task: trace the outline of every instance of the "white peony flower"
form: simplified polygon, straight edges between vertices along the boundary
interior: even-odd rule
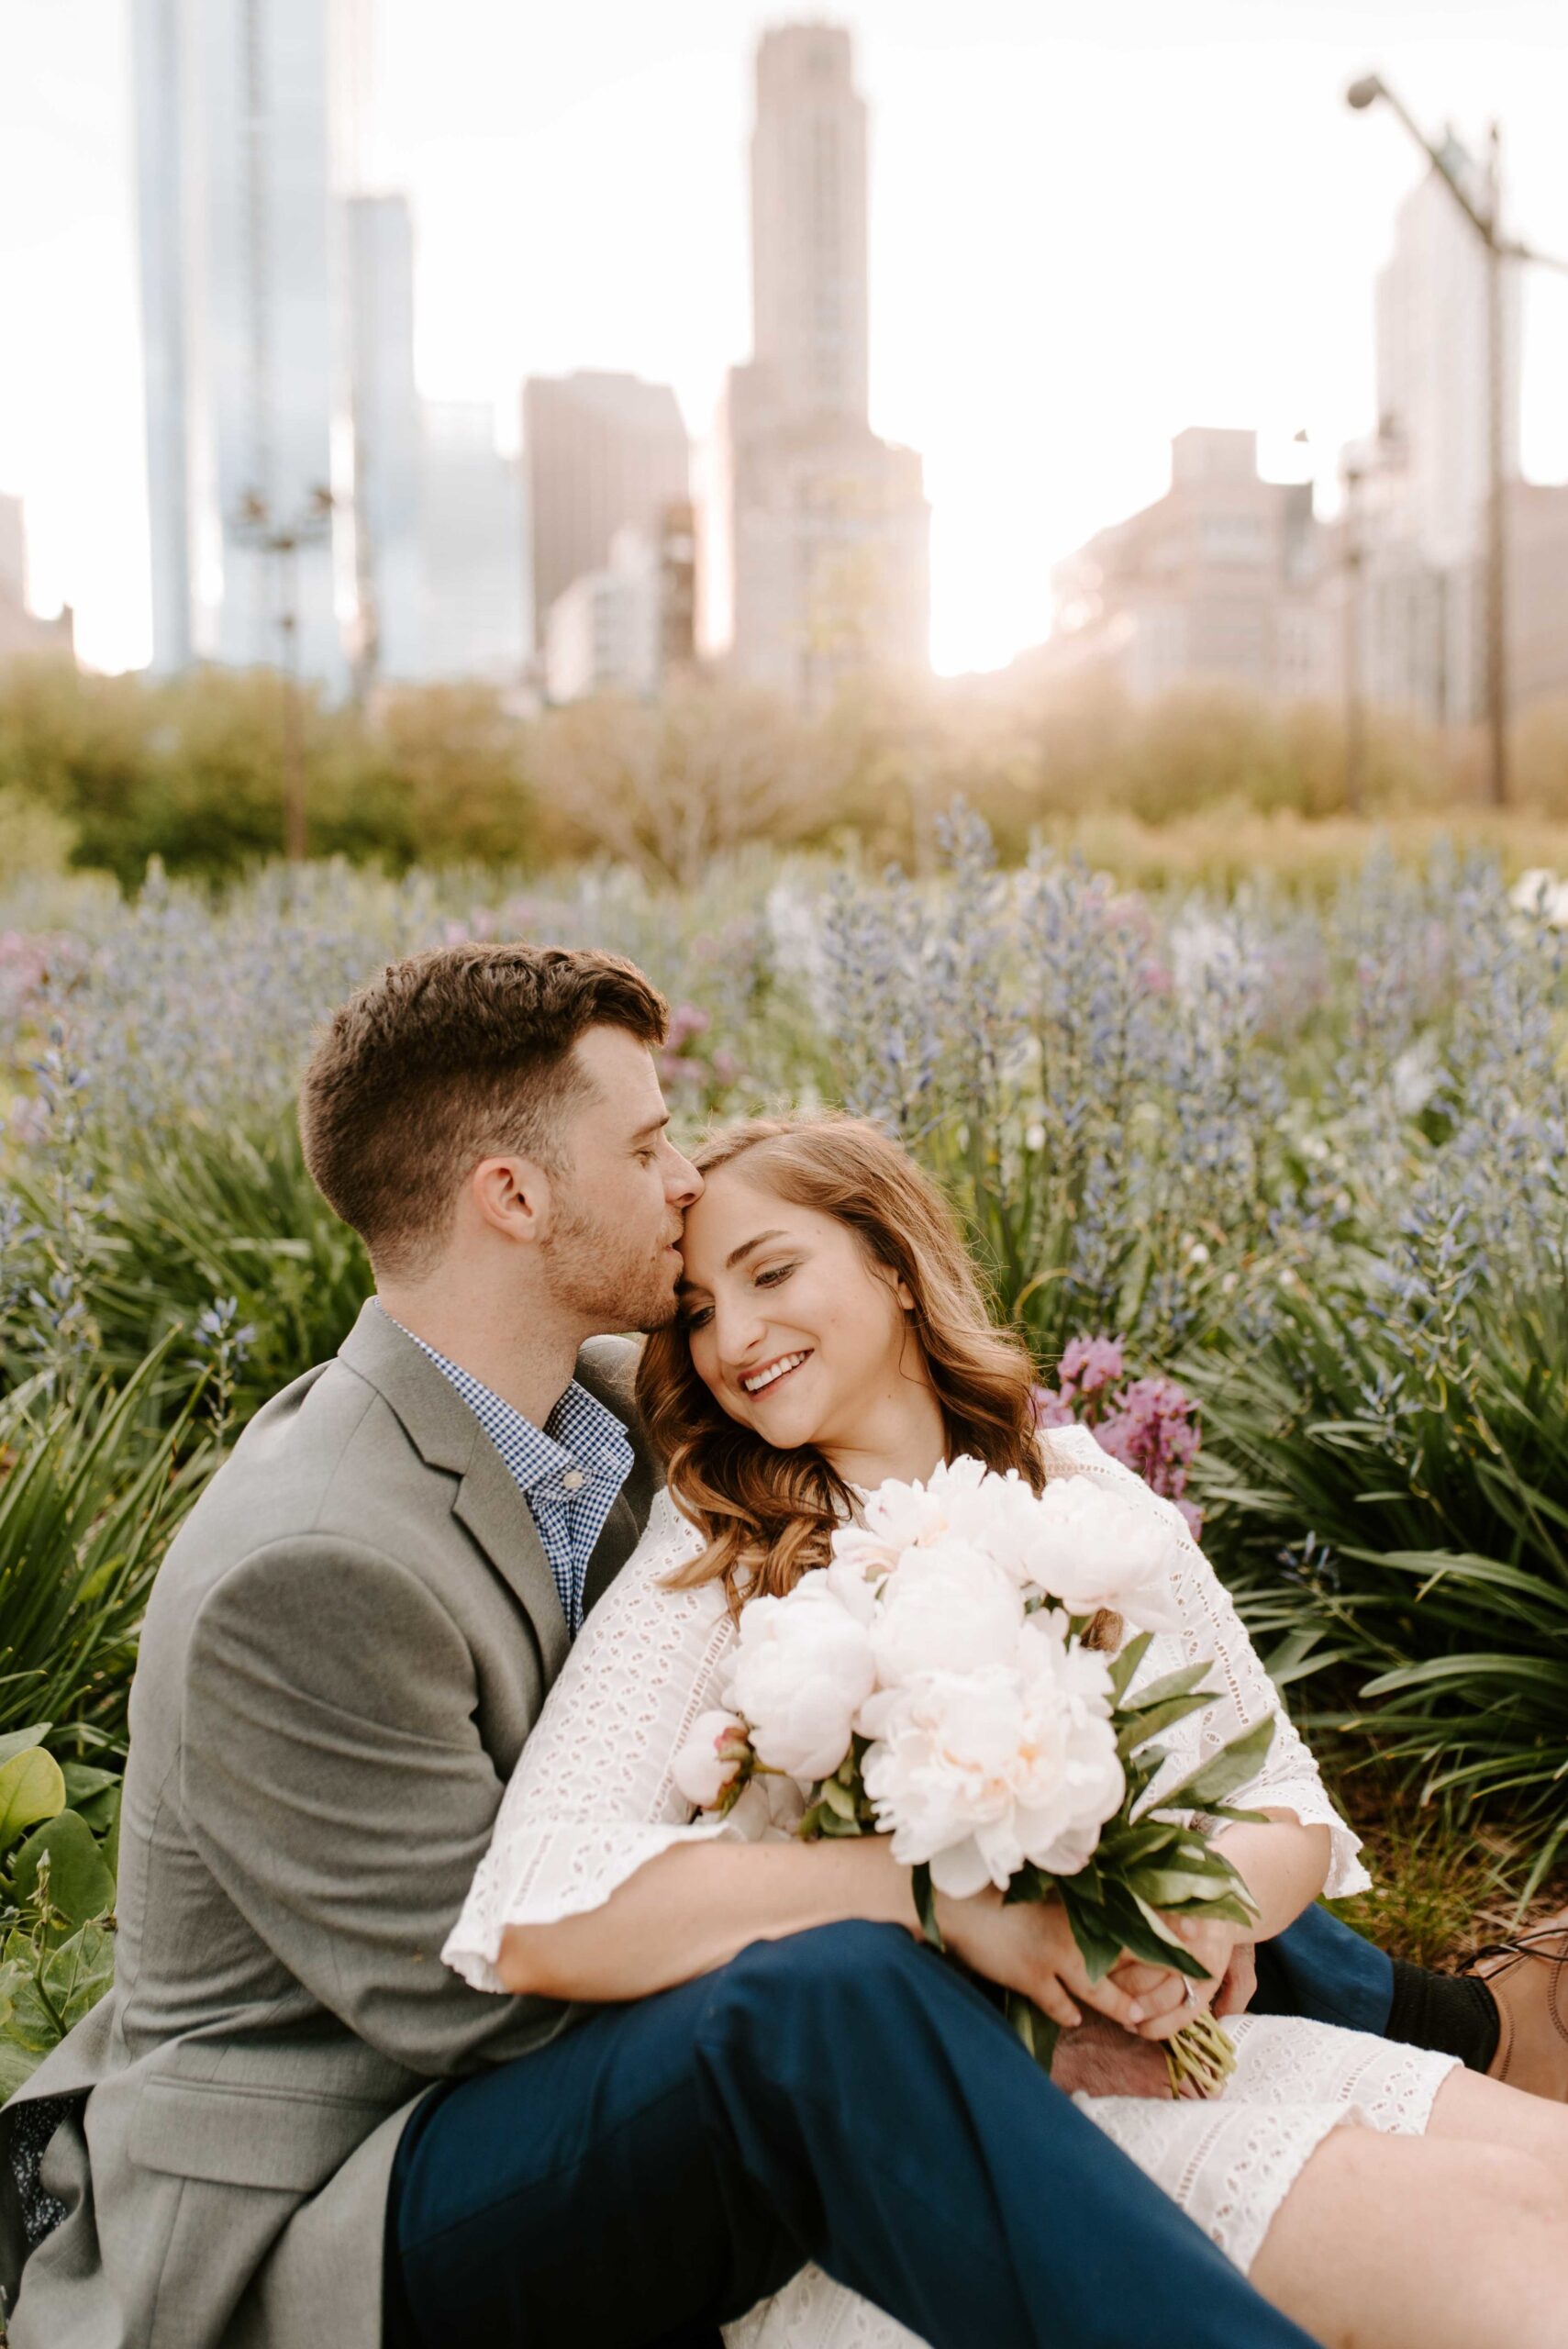
[[[733,1712],[715,1709],[698,1716],[671,1765],[675,1783],[687,1800],[704,1810],[712,1809],[739,1773],[747,1753],[747,1725]]]
[[[862,1777],[882,1830],[892,1832],[894,1856],[906,1865],[929,1864],[934,1887],[953,1897],[969,1897],[989,1882],[1003,1888],[1027,1862],[1058,1876],[1078,1873],[1096,1849],[1101,1829],[1121,1804],[1126,1784],[1116,1747],[1107,1660],[1064,1642],[1064,1617],[1037,1613],[1018,1632],[1013,1663],[930,1674],[876,1701],[878,1737],[864,1756]]]
[[[834,1773],[850,1749],[854,1718],[874,1686],[875,1671],[869,1631],[830,1587],[826,1570],[809,1572],[787,1597],[753,1598],[741,1610],[737,1650],[728,1691],[730,1703],[751,1725],[752,1746],[762,1762],[807,1784]]]
[[[961,1673],[1012,1661],[1024,1615],[1023,1593],[996,1560],[961,1538],[950,1536],[931,1547],[906,1549],[896,1571],[884,1584],[871,1631],[871,1642],[882,1687],[897,1687],[920,1674],[940,1670]]]
[[[967,1535],[974,1520],[985,1471],[983,1462],[962,1454],[954,1464],[940,1464],[927,1482],[889,1479],[864,1498],[863,1521],[838,1529],[831,1539],[834,1556],[854,1564],[868,1580],[875,1582],[894,1571],[907,1550],[929,1548],[953,1533]]]
[[[1178,1539],[1174,1525],[1159,1509],[1148,1508],[1106,1488],[1092,1476],[1076,1475],[1054,1480],[1033,1504],[1032,1516],[1018,1513],[1015,1536],[1026,1546],[1027,1575],[1049,1596],[1080,1617],[1103,1607],[1116,1610],[1137,1631],[1177,1630],[1182,1622],[1173,1582]]]

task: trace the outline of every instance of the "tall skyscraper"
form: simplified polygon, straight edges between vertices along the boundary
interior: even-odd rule
[[[524,596],[526,560],[522,487],[518,465],[498,451],[495,411],[485,402],[429,402],[423,406],[420,507],[422,610],[418,674],[428,680],[478,678],[506,685],[519,680],[528,651]]]
[[[419,675],[422,655],[420,415],[413,363],[413,239],[406,199],[398,195],[354,195],[345,203],[350,310],[350,375],[354,448],[354,552],[360,632],[358,663],[363,678],[408,679]]]
[[[544,650],[550,607],[574,580],[605,569],[615,535],[625,528],[653,535],[666,508],[690,496],[690,452],[686,430],[673,390],[622,373],[580,372],[563,378],[532,378],[523,391],[523,443],[528,494],[536,647]]]
[[[851,36],[843,29],[808,25],[764,33],[757,55],[757,115],[751,148],[754,361],[772,371],[781,408],[793,417],[830,416],[865,422],[868,398],[868,292],[866,106],[853,87]]]
[[[277,660],[284,641],[279,621],[293,610],[301,673],[335,683],[344,669],[327,500],[333,491],[334,431],[347,419],[338,215],[331,197],[327,11],[322,0],[132,0],[155,667],[173,671],[198,658],[243,664]],[[268,545],[299,528],[294,551]]]
[[[917,454],[885,444],[871,431],[867,415],[868,321],[866,117],[853,82],[850,35],[839,28],[807,24],[765,34],[757,57],[757,118],[752,142],[753,360],[729,373],[719,426],[720,527],[728,542],[730,598],[728,662],[734,674],[814,709],[827,707],[847,682],[867,674],[921,671],[929,662],[929,515]]]

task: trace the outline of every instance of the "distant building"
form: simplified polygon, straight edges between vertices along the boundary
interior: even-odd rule
[[[756,60],[757,112],[751,150],[754,364],[770,371],[774,396],[783,414],[792,419],[831,416],[863,424],[868,406],[868,307],[866,107],[854,87],[851,35],[845,29],[813,25],[789,27],[762,35]]]
[[[563,378],[532,378],[523,391],[523,447],[528,492],[532,589],[537,644],[544,650],[549,611],[574,580],[606,568],[613,538],[625,528],[653,535],[666,508],[690,498],[690,448],[673,390],[622,373],[580,372]]]
[[[473,677],[507,685],[519,680],[528,656],[523,494],[518,466],[498,450],[495,409],[486,402],[430,402],[422,409],[420,677],[434,681]]]
[[[413,361],[413,237],[406,198],[395,195],[354,195],[344,201],[350,305],[350,374],[353,434],[354,560],[359,620],[356,666],[362,682],[417,678],[424,665],[421,552],[421,426]]]
[[[1435,170],[1405,198],[1396,214],[1393,250],[1378,277],[1375,315],[1376,388],[1383,458],[1368,493],[1363,540],[1362,668],[1369,700],[1440,724],[1468,725],[1480,717],[1485,698],[1484,561],[1490,473],[1486,264],[1482,244]],[[1517,475],[1519,447],[1521,323],[1517,272],[1504,276],[1503,447],[1506,473]],[[1450,137],[1450,158],[1481,204],[1489,201],[1485,173]]]
[[[25,518],[22,499],[0,494],[0,663],[18,655],[42,654],[72,658],[74,654],[73,615],[68,606],[57,618],[41,618],[28,609]]]
[[[694,509],[688,500],[666,509],[655,535],[628,529],[616,533],[606,567],[578,577],[552,605],[546,620],[545,682],[548,700],[558,705],[608,692],[651,696],[670,678],[690,671],[695,663],[695,558]]]
[[[1194,682],[1223,684],[1271,699],[1318,698],[1333,690],[1337,675],[1333,614],[1321,594],[1326,542],[1313,518],[1310,485],[1269,484],[1259,476],[1252,432],[1192,427],[1173,440],[1172,488],[1151,506],[1098,534],[1052,573],[1056,615],[1051,644],[1053,667],[1095,667],[1116,677],[1130,696],[1140,699]]]
[[[719,423],[719,528],[727,543],[729,595],[728,665],[739,678],[775,689],[806,708],[823,708],[856,676],[923,671],[929,666],[929,513],[918,455],[879,440],[867,422],[868,274],[865,106],[854,88],[850,35],[840,28],[792,26],[763,35],[757,56],[757,114],[751,150],[753,360],[730,371]]]
[[[661,582],[657,549],[642,533],[625,529],[617,533],[606,567],[577,577],[550,607],[546,625],[546,690],[550,702],[562,704],[610,692],[648,697],[656,691],[662,674]]]
[[[334,489],[334,445],[347,445],[338,213],[330,195],[327,9],[309,0],[131,0],[155,669],[178,671],[198,658],[246,665],[279,658],[281,597],[293,596],[302,673],[335,684],[345,674],[330,534],[317,526],[292,556],[265,552],[243,518],[248,501],[258,502],[273,530],[300,524]]]

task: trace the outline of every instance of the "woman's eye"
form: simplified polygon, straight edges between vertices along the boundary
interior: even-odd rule
[[[773,1267],[756,1275],[756,1286],[773,1286],[779,1285],[797,1268],[793,1263]]]
[[[688,1331],[703,1327],[711,1318],[711,1308],[695,1308],[686,1315],[684,1326]]]

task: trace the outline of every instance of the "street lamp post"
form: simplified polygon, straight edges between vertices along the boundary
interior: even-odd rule
[[[1490,793],[1494,805],[1504,807],[1508,801],[1506,446],[1504,435],[1503,263],[1509,259],[1568,271],[1568,264],[1501,236],[1500,135],[1497,124],[1491,126],[1484,205],[1478,205],[1455,171],[1450,147],[1440,148],[1425,135],[1405,105],[1375,73],[1354,82],[1346,92],[1346,104],[1358,112],[1384,100],[1421,149],[1482,241],[1485,261],[1488,412],[1487,442],[1488,484],[1485,568],[1486,691]]]
[[[266,498],[255,490],[245,493],[233,527],[236,537],[267,557],[276,577],[277,622],[282,640],[281,672],[284,687],[283,746],[285,856],[290,863],[303,863],[307,850],[306,800],[300,685],[298,555],[304,547],[321,543],[330,537],[334,502],[330,488],[317,484],[298,517],[285,523],[274,524]]]

